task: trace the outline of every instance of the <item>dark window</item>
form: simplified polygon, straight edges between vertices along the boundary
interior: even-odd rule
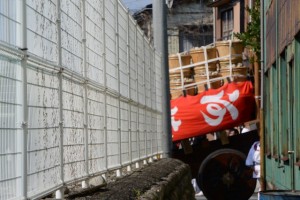
[[[213,26],[209,25],[205,25],[201,26],[187,26],[183,27],[185,28],[184,30],[180,30],[179,37],[179,50],[180,52],[187,51],[194,47],[199,47],[207,45],[213,42]]]
[[[225,40],[229,39],[231,38],[234,26],[233,15],[233,8],[226,10],[221,13],[222,32],[222,39]]]

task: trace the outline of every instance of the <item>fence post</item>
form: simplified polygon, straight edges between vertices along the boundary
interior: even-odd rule
[[[153,51],[152,54],[150,52],[150,59],[152,59],[152,64],[150,61],[150,72],[149,76],[150,84],[150,95],[151,111],[151,116],[150,116],[151,118],[150,123],[151,121],[150,126],[151,126],[150,129],[151,145],[150,150],[151,148],[151,156],[149,160],[149,162],[153,162],[153,126],[154,128],[153,119],[153,113],[154,109],[153,109],[152,92],[152,84],[151,84],[154,79],[152,77],[152,70],[151,70],[153,67]],[[152,47],[151,50],[153,50]]]
[[[105,25],[105,0],[102,0],[103,5],[102,6],[103,9],[102,14],[102,28],[103,46],[103,52],[102,56],[103,66],[103,70],[104,88],[105,88],[104,93],[104,128],[104,148],[105,154],[104,152],[105,160],[105,168],[106,172],[108,168],[108,164],[107,147],[108,149],[107,142],[107,88],[106,69],[106,35],[105,30],[106,32]],[[103,178],[106,179],[105,175],[102,175]]]
[[[130,26],[129,22],[130,18],[129,9],[127,9],[127,50],[126,48],[127,54],[127,61],[128,77],[128,93],[129,103],[129,107],[128,114],[129,112],[128,119],[128,147],[129,159],[130,163],[127,167],[127,171],[131,171],[132,157],[132,138],[131,133],[132,135],[131,126],[131,107],[132,103],[131,92],[131,84],[130,61],[130,39],[129,30],[130,32],[129,24]]]
[[[170,105],[169,79],[168,64],[168,50],[167,35],[167,31],[166,6],[167,8],[165,1],[159,0],[153,0],[153,21],[154,43],[154,48],[160,52],[162,56],[161,74],[162,72],[162,81],[161,85],[162,89],[162,103],[164,106],[162,107],[163,111],[162,113],[163,129],[162,135],[163,139],[162,144],[163,152],[168,158],[171,154],[172,142],[171,126]]]
[[[156,127],[156,134],[157,142],[156,140],[157,149],[156,156],[159,152],[159,143],[161,143],[159,139],[159,136],[160,134],[158,130],[158,125],[157,121],[158,122],[157,118],[158,114],[158,108],[157,106],[156,108],[156,125],[155,123]],[[160,74],[157,72],[156,61],[156,57],[158,56],[156,52],[156,49],[154,47],[154,59],[155,75],[155,88],[156,88],[157,81],[160,80],[156,77]],[[157,90],[155,89],[156,99],[155,97],[156,107],[158,102],[158,99],[157,101],[158,97]]]
[[[139,93],[138,89],[139,87],[138,70],[138,54],[137,50],[138,46],[137,41],[138,35],[137,37],[138,31],[138,26],[136,21],[135,23],[135,48],[136,70],[136,81],[137,99],[137,127],[136,134],[137,140],[138,160],[136,163],[136,168],[138,168],[140,167],[139,163],[140,157],[140,140],[139,133],[140,135],[139,124],[140,123],[139,116]]]
[[[147,99],[146,92],[146,72],[145,51],[145,35],[143,32],[143,59],[142,63],[143,71],[143,77],[144,83],[143,81],[144,101],[143,109],[144,113],[144,123],[143,121],[144,127],[143,133],[144,135],[144,145],[145,157],[143,161],[143,164],[146,165],[147,163],[147,128],[146,130],[147,126],[146,122],[147,120],[147,114],[146,109],[147,111],[147,106],[146,97]]]
[[[27,17],[26,6],[27,0],[22,0],[20,6],[21,4],[21,17],[20,21],[21,25],[21,50],[23,51],[24,55],[24,56],[21,61],[22,75],[22,96],[21,94],[22,100],[22,123],[21,121],[22,134],[21,139],[22,143],[21,151],[22,159],[21,170],[22,168],[21,177],[22,186],[21,193],[21,198],[25,200],[26,198],[27,200],[27,148],[28,126],[28,112],[27,91],[27,38]]]
[[[89,187],[88,179],[89,177],[89,167],[88,148],[88,102],[87,91],[88,87],[87,68],[87,55],[86,36],[86,19],[85,6],[86,0],[81,0],[82,4],[82,11],[81,9],[82,17],[82,36],[83,56],[83,66],[84,74],[83,72],[84,77],[84,81],[83,85],[84,91],[84,135],[85,155],[84,154],[85,159],[85,169],[87,180],[82,181],[82,188],[86,188]]]
[[[62,85],[63,79],[63,69],[62,65],[61,36],[61,0],[57,0],[56,3],[57,14],[56,25],[58,35],[57,40],[58,62],[57,60],[58,65],[60,68],[60,70],[58,74],[59,84],[58,93],[59,91],[59,123],[60,139],[59,143],[60,161],[60,181],[62,185],[64,184],[64,180],[63,165],[64,165],[63,160],[63,99],[62,101],[63,91]],[[64,195],[64,190],[65,189],[61,188],[56,191],[56,199],[63,199]]]
[[[121,140],[121,133],[122,135],[121,128],[121,103],[120,84],[120,69],[119,50],[119,30],[118,26],[119,26],[118,7],[119,7],[118,2],[119,4],[118,0],[115,0],[116,6],[114,11],[115,11],[116,20],[115,21],[115,41],[116,47],[115,45],[116,50],[116,54],[115,58],[116,60],[117,71],[118,89],[117,87],[118,95],[118,123],[117,128],[118,140],[118,144],[119,162],[119,166],[122,167],[122,159]],[[117,177],[123,176],[122,175],[121,169],[117,169],[116,174]]]

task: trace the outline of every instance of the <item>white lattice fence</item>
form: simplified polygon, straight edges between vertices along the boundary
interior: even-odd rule
[[[10,0],[1,0],[0,5],[0,200],[25,198],[36,199],[56,191],[57,197],[61,195],[65,186],[80,181],[87,182],[91,177],[104,174],[109,170],[119,171],[124,167],[138,167],[140,162],[144,162],[162,152],[162,141],[161,66],[161,58],[149,44],[149,42],[128,12],[118,0],[109,1],[103,0],[28,0],[24,1]]]

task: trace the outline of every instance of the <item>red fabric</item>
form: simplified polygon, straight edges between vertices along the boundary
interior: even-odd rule
[[[180,97],[171,101],[171,111],[172,133],[173,141],[176,141],[205,134],[230,128],[240,125],[240,124],[254,119],[256,106],[254,96],[252,83],[249,81],[244,82],[226,84],[218,89],[212,89],[203,92],[195,96]]]

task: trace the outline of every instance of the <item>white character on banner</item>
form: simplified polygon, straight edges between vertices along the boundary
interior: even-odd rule
[[[239,96],[239,90],[235,90],[232,94],[228,94],[229,98],[229,101],[224,100],[220,99],[224,96],[224,90],[219,93],[215,95],[211,95],[205,96],[201,99],[200,103],[203,104],[208,104],[207,107],[207,112],[211,115],[216,117],[218,118],[211,118],[201,111],[202,115],[204,116],[205,120],[209,125],[214,126],[220,125],[226,112],[226,108],[228,110],[233,120],[237,119],[239,113],[237,108],[232,104],[230,103],[237,100]],[[224,107],[220,105],[218,104],[222,104]]]
[[[181,120],[177,120],[176,122],[174,115],[177,113],[178,109],[177,107],[173,107],[175,108],[171,109],[171,119],[172,129],[173,127],[174,131],[178,131],[179,129],[180,124],[181,126]]]

